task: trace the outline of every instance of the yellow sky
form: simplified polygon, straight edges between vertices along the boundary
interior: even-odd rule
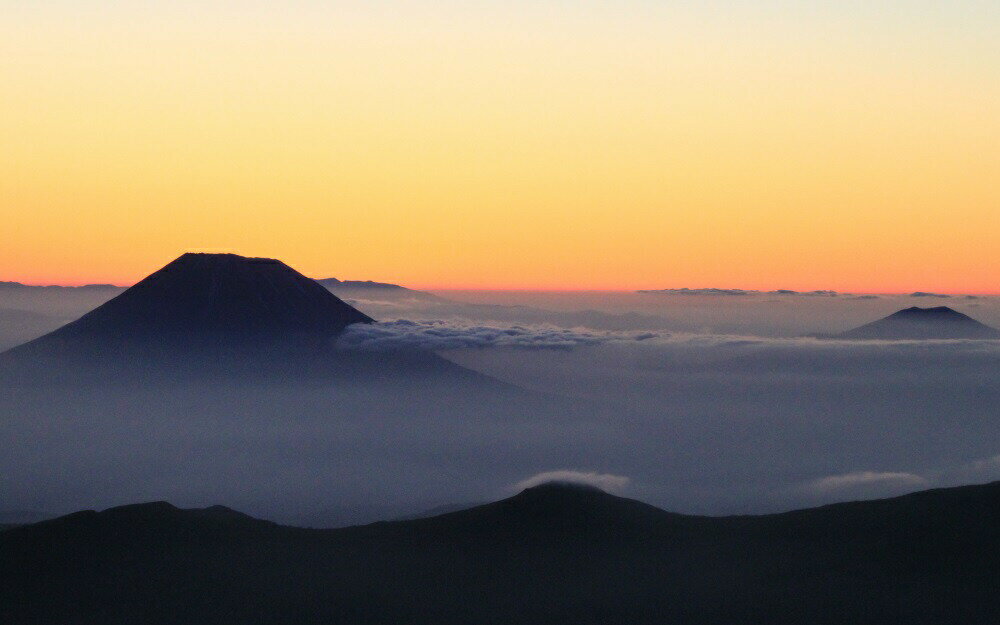
[[[995,37],[1000,18],[990,2],[960,1],[942,9],[902,2],[845,3],[840,10],[805,1],[664,3],[629,0],[617,3],[376,1],[362,9],[332,3],[182,2],[163,8],[144,2],[29,3],[0,0],[0,280],[40,283],[132,282],[187,250],[220,250],[280,258],[309,275],[391,281],[417,287],[599,288],[731,287],[892,291],[999,292],[1000,279],[1000,46]]]

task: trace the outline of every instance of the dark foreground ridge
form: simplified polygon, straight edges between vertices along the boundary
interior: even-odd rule
[[[0,620],[6,623],[411,623],[415,624],[524,623],[995,623],[1000,615],[1000,535],[995,529],[1000,507],[1000,482],[987,485],[934,490],[886,500],[850,503],[768,516],[711,518],[680,515],[591,489],[545,484],[498,502],[431,518],[332,530],[309,530],[278,526],[221,507],[183,511],[163,502],[80,513],[0,533]]]
[[[852,339],[897,340],[970,339],[1000,339],[1000,331],[977,321],[964,314],[944,306],[926,308],[912,307],[898,311],[884,318],[837,335],[836,338]]]

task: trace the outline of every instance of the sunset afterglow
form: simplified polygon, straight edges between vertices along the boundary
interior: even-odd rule
[[[0,279],[36,283],[132,283],[187,250],[220,250],[280,258],[309,276],[383,280],[423,288],[582,289],[717,287],[998,293],[1000,226],[1000,12],[994,2],[914,3],[908,0],[820,3],[783,1],[627,2],[307,2],[27,2],[0,0],[0,219]]]

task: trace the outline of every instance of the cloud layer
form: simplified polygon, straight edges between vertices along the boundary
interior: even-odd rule
[[[698,297],[619,294],[503,296],[504,306],[481,294],[465,302],[424,301],[380,292],[361,309],[379,319],[411,319],[350,327],[339,345],[363,350],[423,349],[440,351],[459,364],[541,394],[500,400],[470,393],[467,385],[429,386],[425,380],[379,379],[353,385],[310,385],[277,389],[238,384],[206,393],[164,387],[156,402],[129,395],[110,403],[105,394],[62,399],[54,394],[29,403],[22,393],[0,393],[0,438],[19,441],[0,462],[0,490],[5,507],[62,511],[156,498],[191,506],[221,503],[269,518],[316,524],[369,522],[449,503],[483,501],[502,493],[551,480],[573,481],[627,494],[673,511],[706,514],[767,512],[999,478],[996,408],[1000,403],[1000,341],[859,341],[795,338],[818,331],[844,331],[914,304],[909,294],[862,301],[843,297]],[[54,326],[95,301],[89,290],[73,289],[48,303],[5,295],[6,308],[37,312]],[[975,300],[977,320],[1000,327],[1000,297]],[[11,315],[0,325],[0,339],[20,327]]]
[[[433,320],[419,321],[399,320],[395,321],[352,325],[338,338],[337,346],[344,349],[378,350],[420,349],[433,351],[498,348],[525,350],[548,350],[569,351],[577,348],[607,345],[642,345],[649,348],[678,349],[705,349],[722,348],[743,350],[754,349],[790,350],[797,353],[813,352],[818,355],[849,351],[857,355],[876,352],[906,354],[965,352],[1000,353],[1000,346],[995,341],[957,340],[897,340],[891,341],[832,339],[818,339],[814,337],[769,337],[715,334],[620,331],[604,331],[585,328],[564,328],[547,325],[519,325],[477,324],[454,320]],[[708,357],[720,352],[706,352]]]
[[[580,347],[597,345],[613,341],[642,341],[657,337],[655,333],[618,333],[568,329],[545,326],[508,326],[466,325],[459,323],[439,321],[400,321],[351,325],[339,339],[337,344],[340,348],[375,350],[422,349],[435,351],[457,349],[477,349],[494,347],[536,350],[566,350]]]
[[[809,483],[807,489],[820,494],[824,494],[841,491],[848,491],[861,487],[883,486],[888,487],[922,487],[930,483],[924,477],[912,473],[902,472],[885,472],[864,471],[824,477]]]

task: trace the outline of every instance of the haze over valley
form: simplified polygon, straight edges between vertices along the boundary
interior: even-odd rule
[[[1000,388],[993,373],[1000,360],[1000,342],[987,340],[919,339],[874,341],[803,336],[794,329],[838,330],[929,297],[774,294],[511,294],[507,304],[488,294],[428,293],[363,281],[326,283],[346,304],[292,270],[275,275],[267,263],[221,255],[186,255],[134,289],[6,287],[4,303],[54,320],[85,306],[117,298],[52,335],[0,356],[7,379],[19,389],[5,397],[4,436],[23,442],[4,457],[4,507],[57,513],[162,498],[183,506],[223,504],[266,518],[316,526],[335,526],[415,514],[438,506],[495,499],[538,474],[581,476],[668,509],[701,514],[759,513],[1000,477],[1000,463],[990,435]],[[988,321],[997,314],[995,298],[935,297]],[[713,325],[741,333],[691,330],[707,311]],[[316,303],[293,303],[307,284]],[[281,346],[267,347],[276,331]]]

